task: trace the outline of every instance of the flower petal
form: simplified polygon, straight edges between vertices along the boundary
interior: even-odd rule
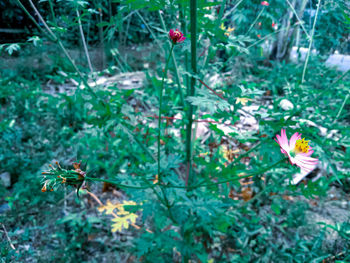
[[[281,135],[276,135],[276,139],[275,140],[285,152],[283,152],[281,149],[282,153],[285,153],[289,152],[290,149],[287,136],[286,137],[286,133],[284,129],[281,130]]]
[[[295,158],[300,160],[304,162],[311,163],[318,163],[318,159],[316,158],[311,157],[302,155],[301,154],[297,154]]]
[[[317,165],[318,161],[318,159],[297,155],[295,159],[295,164],[303,170],[311,172],[313,170],[314,170]],[[308,160],[303,158],[310,158],[314,160]]]
[[[180,36],[182,37],[178,40],[178,44],[179,43],[183,42],[186,38],[187,37]]]
[[[301,139],[301,133],[300,135],[297,131],[296,133],[294,133],[290,139],[289,144],[290,149],[294,149],[295,147],[296,141],[299,139]]]
[[[300,173],[298,173],[294,175],[293,176],[293,180],[291,182],[292,185],[296,185],[297,184],[305,177],[309,174],[309,171],[308,171],[301,169]]]

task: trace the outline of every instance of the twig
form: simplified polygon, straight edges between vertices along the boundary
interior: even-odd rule
[[[52,2],[52,0],[47,1],[49,2],[50,9],[52,16],[55,26],[59,25],[57,23],[56,17],[54,12],[54,8]]]
[[[87,45],[85,39],[84,34],[80,17],[80,14],[78,9],[77,7],[76,11],[79,27],[80,32],[83,45],[85,53],[89,68],[91,73],[93,73],[93,70],[90,58],[88,51]]]
[[[136,189],[140,190],[141,189],[147,189],[152,188],[152,189],[156,186],[161,186],[165,188],[177,188],[182,189],[193,190],[202,187],[216,186],[225,183],[231,182],[258,175],[271,169],[276,166],[280,163],[284,161],[286,159],[282,159],[272,164],[271,165],[261,169],[256,172],[252,172],[252,173],[241,176],[237,176],[233,177],[220,181],[209,183],[204,183],[203,181],[197,184],[192,186],[182,185],[161,184],[157,183],[158,184],[153,184],[152,187],[148,184],[147,186],[136,186],[121,184],[117,182],[110,180],[97,178],[89,177],[84,178],[89,181],[96,181],[109,183],[117,186],[121,188]]]
[[[271,36],[276,34],[282,31],[288,30],[286,29],[288,28],[284,27],[280,29],[275,31],[276,32],[273,32],[269,34],[264,37],[263,37],[257,41],[248,46],[247,49],[248,49],[254,46],[263,41]],[[298,25],[298,23],[296,23],[292,26],[294,27]]]
[[[234,7],[227,12],[225,14],[222,19],[224,19],[232,13],[243,1],[244,0],[240,0]]]
[[[302,81],[300,82],[304,83],[305,79],[305,75],[308,62],[311,51],[313,41],[314,37],[315,28],[319,11],[320,10],[321,0],[318,0],[317,8],[313,24],[313,29],[312,27],[311,35],[309,43],[308,52],[306,58],[302,75]]]
[[[219,97],[224,100],[226,100],[222,95],[217,93],[218,92],[214,92],[216,91],[214,90],[204,83],[202,80],[198,79],[198,81],[202,84],[208,89],[212,92]]]
[[[347,99],[348,99],[350,94],[348,93],[345,98],[343,103],[340,108],[337,115],[336,116],[333,122],[332,121],[333,125],[339,117],[346,103]]]
[[[103,70],[105,66],[105,54],[104,39],[104,35],[103,28],[104,27],[100,26],[98,32],[99,30],[100,45],[101,63],[101,70]],[[99,22],[102,23],[103,21],[103,17],[102,8],[100,7],[98,8],[99,16]]]
[[[11,240],[10,237],[9,237],[5,227],[4,224],[1,223],[3,230],[8,241],[11,248],[14,250],[16,249]]]
[[[303,22],[299,17],[296,11],[293,6],[289,1],[290,0],[286,0],[289,5],[291,8],[298,21],[302,28],[308,39],[310,40],[310,36],[307,32],[304,26],[304,23]]]
[[[18,4],[33,22],[43,34],[47,35],[53,42],[57,43],[64,53],[67,58],[70,62],[74,69],[76,71],[84,85],[89,89],[90,93],[104,105],[105,103],[99,98],[98,97],[80,71],[76,65],[73,59],[72,59],[60,40],[51,30],[36,8],[31,0],[29,0],[34,10],[40,21],[48,31],[47,32],[40,26],[29,12],[23,5],[20,1],[21,0],[15,0]]]
[[[160,48],[160,49],[164,51],[163,47],[158,39],[155,35],[151,28],[149,27],[148,23],[144,20],[143,16],[138,12],[140,11],[136,11],[136,13],[142,21],[147,28],[150,33]]]
[[[247,32],[247,35],[250,31],[254,26],[262,14],[265,9],[265,6],[263,6],[262,10],[261,10],[256,18],[249,28]]]

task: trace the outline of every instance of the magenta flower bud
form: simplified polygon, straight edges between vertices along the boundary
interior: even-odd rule
[[[263,1],[262,0],[261,5],[265,6],[269,6],[269,3],[267,1]]]
[[[172,28],[169,32],[169,37],[171,40],[173,44],[182,43],[186,38],[184,37],[182,32],[181,32],[177,29],[174,31]]]

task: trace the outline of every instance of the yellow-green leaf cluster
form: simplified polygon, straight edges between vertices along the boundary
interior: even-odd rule
[[[98,209],[101,213],[105,211],[106,214],[111,214],[115,217],[111,221],[115,222],[112,226],[112,232],[120,231],[123,229],[128,229],[130,223],[134,225],[138,216],[138,215],[135,214],[125,210],[124,206],[133,206],[137,205],[135,202],[131,201],[124,201],[120,203],[113,204],[108,200],[106,205],[100,206]]]

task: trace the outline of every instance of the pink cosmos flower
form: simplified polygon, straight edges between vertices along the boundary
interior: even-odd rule
[[[181,32],[177,29],[174,31],[172,28],[169,32],[169,36],[171,40],[174,43],[172,44],[182,43],[186,38],[184,37],[182,32]]]
[[[262,0],[261,5],[265,6],[269,6],[269,3],[267,1],[263,1]]]
[[[301,171],[307,172],[311,172],[316,166],[318,162],[317,158],[310,157],[314,151],[313,151],[311,146],[307,145],[309,141],[304,141],[306,140],[301,138],[301,134],[297,133],[297,132],[293,134],[289,141],[286,134],[286,130],[282,129],[281,131],[281,135],[276,135],[275,141],[279,144],[281,148],[281,152],[289,158],[291,164],[294,165],[294,164],[301,168]]]

